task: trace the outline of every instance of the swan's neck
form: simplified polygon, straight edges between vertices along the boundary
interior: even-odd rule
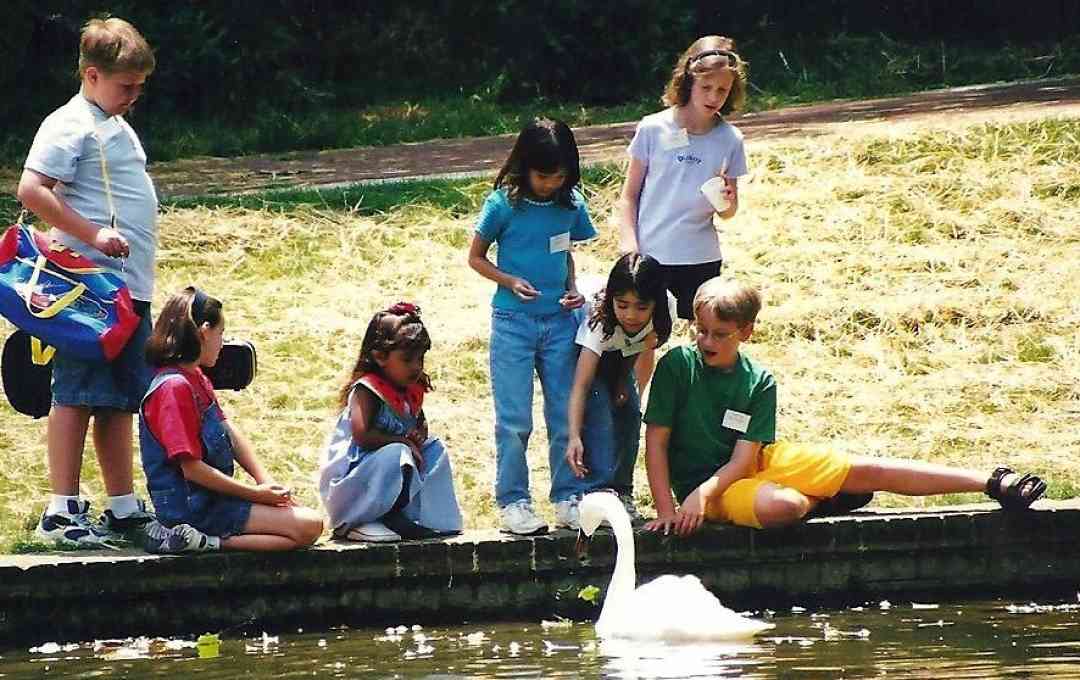
[[[602,621],[620,607],[620,603],[631,596],[636,587],[635,550],[633,531],[628,518],[624,513],[618,513],[614,516],[609,515],[605,517],[612,525],[616,540],[616,555],[615,566],[601,612],[600,619]]]

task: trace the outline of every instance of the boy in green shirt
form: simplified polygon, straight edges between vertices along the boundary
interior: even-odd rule
[[[914,461],[849,455],[829,447],[775,441],[776,383],[771,373],[738,350],[751,337],[762,300],[756,289],[717,277],[702,284],[694,299],[697,344],[673,349],[659,361],[651,384],[649,403],[645,416],[647,473],[658,517],[644,526],[650,530],[687,535],[699,529],[705,520],[725,521],[758,528],[781,526],[799,522],[827,499],[879,491],[916,495],[984,491],[1007,509],[1024,509],[1044,494],[1047,485],[1035,475],[1021,475],[1001,466],[988,473]],[[671,492],[681,501],[676,511]]]

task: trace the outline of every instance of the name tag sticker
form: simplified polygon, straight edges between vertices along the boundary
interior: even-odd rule
[[[724,414],[722,423],[723,427],[735,430],[741,433],[746,433],[750,423],[751,417],[747,414],[727,409]]]
[[[679,130],[662,135],[661,140],[661,146],[663,150],[668,151],[689,146],[689,137],[686,129],[679,129]]]
[[[632,343],[625,346],[620,350],[623,357],[627,357],[634,356],[641,353],[646,349],[646,345],[645,341],[634,343]]]
[[[566,232],[549,238],[549,252],[552,253],[564,252],[569,250],[570,246],[570,232]]]

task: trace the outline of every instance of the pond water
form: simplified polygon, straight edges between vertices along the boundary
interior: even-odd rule
[[[776,628],[746,644],[671,645],[598,641],[589,622],[541,622],[486,624],[426,628],[402,625],[394,629],[337,629],[317,633],[250,630],[239,633],[223,632],[217,657],[200,659],[194,638],[136,639],[47,645],[0,653],[0,678],[116,678],[187,677],[197,672],[202,679],[247,677],[268,678],[516,678],[604,677],[613,678],[950,678],[1080,678],[1080,602],[1068,602],[1023,602],[991,601],[945,604],[902,602],[877,602],[842,610],[792,610],[756,613],[776,623]]]

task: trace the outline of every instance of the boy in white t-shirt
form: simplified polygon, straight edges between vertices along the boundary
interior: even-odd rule
[[[69,547],[100,546],[110,538],[143,525],[153,518],[133,492],[132,414],[136,412],[151,376],[142,351],[150,331],[150,301],[152,296],[157,235],[157,197],[146,167],[146,155],[134,131],[122,117],[139,97],[146,79],[155,69],[155,56],[144,38],[129,22],[116,18],[90,20],[82,30],[79,55],[80,92],[43,121],[27,156],[17,195],[21,203],[53,228],[52,238],[125,279],[142,322],[119,357],[109,364],[82,361],[56,353],[53,374],[53,404],[47,427],[48,463],[52,496],[35,532],[39,538]],[[98,524],[89,517],[89,503],[79,497],[82,456],[92,415],[93,439],[109,501]]]

